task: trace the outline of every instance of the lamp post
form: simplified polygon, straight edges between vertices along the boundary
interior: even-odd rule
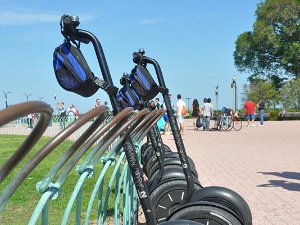
[[[6,92],[2,90],[1,91],[3,92],[5,99],[5,105],[7,109],[8,107],[8,105],[7,96],[10,92],[11,93],[10,91]]]
[[[29,97],[33,94],[28,94],[24,93],[25,96],[27,101],[28,101]]]
[[[44,97],[41,97],[37,95],[37,96],[40,102]]]
[[[236,79],[235,75],[232,79],[231,87],[233,90],[233,110],[236,111],[237,109],[237,87],[236,83]]]
[[[216,105],[216,110],[218,110],[218,84],[215,89]]]
[[[188,102],[188,108],[187,106],[189,112],[189,100],[192,98],[188,97],[186,98]]]

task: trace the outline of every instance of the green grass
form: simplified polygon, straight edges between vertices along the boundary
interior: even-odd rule
[[[29,175],[22,184],[11,197],[4,210],[0,212],[0,225],[6,225],[19,224],[17,225],[27,224],[42,194],[38,192],[35,187],[37,182],[43,179],[50,169],[72,144],[72,141],[65,141],[60,145],[41,162]],[[56,200],[50,201],[49,208],[49,224],[59,224],[65,210],[66,206],[74,187],[78,180],[79,174],[73,169],[62,186],[61,190],[61,194]],[[23,141],[26,137],[25,136],[5,135],[0,135],[0,167],[7,160]],[[42,137],[34,147],[22,161],[2,183],[0,183],[0,194],[10,181],[28,160],[48,142],[51,138]],[[102,163],[98,163],[96,167],[94,176],[86,180],[83,187],[82,208],[82,218],[84,218],[90,195],[96,181],[101,171]],[[105,177],[103,195],[106,193],[106,188],[112,173],[113,168],[111,167]],[[108,214],[110,217],[113,213],[114,196],[111,196],[109,200]],[[73,211],[68,224],[75,224],[75,215]],[[97,218],[97,211],[94,207],[91,220]],[[113,189],[111,193],[115,193]],[[74,204],[74,209],[76,204]]]

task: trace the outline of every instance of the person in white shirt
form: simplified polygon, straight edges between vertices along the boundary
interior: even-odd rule
[[[213,105],[211,103],[211,99],[209,98],[207,99],[205,99],[204,102],[205,102],[203,106],[203,130],[205,131],[209,131],[210,125],[210,120],[213,116]]]
[[[185,102],[181,99],[181,94],[178,94],[177,97],[176,110],[177,118],[178,124],[179,122],[180,130],[181,134],[184,134],[184,123],[183,125],[184,119],[182,114],[182,110],[183,106],[186,106]]]
[[[76,117],[77,115],[75,106],[72,104],[71,104],[66,113],[67,113],[68,117],[68,120],[69,124],[75,121],[76,119]]]
[[[100,99],[96,99],[96,105],[95,103],[94,108],[100,107],[101,106],[101,102]]]

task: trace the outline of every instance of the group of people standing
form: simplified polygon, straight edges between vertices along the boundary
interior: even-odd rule
[[[58,118],[60,125],[60,129],[64,129],[66,126],[66,121],[69,124],[75,121],[79,115],[79,111],[78,110],[75,106],[74,104],[70,104],[70,106],[67,110],[65,107],[65,106],[64,102],[62,102],[57,104],[57,108],[59,119]]]
[[[210,98],[204,98],[203,102],[203,106],[200,106],[198,99],[194,99],[192,105],[192,117],[194,118],[193,127],[194,125],[194,130],[198,130],[197,124],[196,122],[198,118],[202,113],[203,117],[202,121],[203,131],[209,131],[210,125],[210,121],[211,119],[214,115],[214,111],[212,103]]]
[[[260,122],[259,126],[264,126],[264,118],[265,102],[262,100],[260,100],[255,106],[255,103],[249,99],[248,99],[244,106],[245,110],[246,110],[247,122],[247,127],[251,127],[255,126],[254,122],[255,118],[256,107],[257,108],[259,112],[259,116]]]

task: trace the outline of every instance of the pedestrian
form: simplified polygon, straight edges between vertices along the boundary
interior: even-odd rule
[[[80,113],[77,107],[74,105],[74,106],[76,113],[75,120],[79,118]]]
[[[154,101],[152,99],[150,102],[150,106],[149,107],[150,111],[152,111],[156,109],[156,106]]]
[[[183,107],[187,107],[186,106],[185,102],[181,99],[181,94],[178,94],[177,97],[176,110],[177,120],[179,124],[181,134],[183,135],[184,133],[184,123],[183,125],[184,119],[182,113],[182,111]]]
[[[262,100],[260,100],[258,104],[257,103],[257,107],[259,112],[260,123],[259,126],[264,126],[264,118],[265,102]]]
[[[60,129],[62,129],[60,130],[65,129],[67,116],[66,115],[66,111],[65,107],[64,102],[61,102],[59,107],[58,108],[58,118],[60,125]]]
[[[165,115],[164,113],[163,117],[165,121],[164,131],[163,134],[168,135],[170,135],[171,134],[170,129],[170,125],[169,118],[167,112],[167,110],[165,102],[162,105],[162,106],[165,111]],[[168,94],[170,101],[171,103],[171,94]],[[171,113],[173,113],[173,109],[171,109]]]
[[[155,99],[156,105],[156,109],[160,109],[162,106],[159,100],[159,98],[157,98]]]
[[[101,103],[100,99],[96,99],[96,104],[95,102],[94,108],[100,107]]]
[[[199,103],[197,99],[194,99],[192,105],[192,117],[194,118],[193,127],[194,125],[194,130],[197,130],[196,123],[196,121],[198,117],[200,114],[201,109]]]
[[[209,131],[210,129],[210,121],[213,116],[214,112],[213,109],[213,105],[211,103],[211,99],[209,98],[204,98],[204,102],[202,112],[203,110],[203,130],[205,131]]]
[[[52,127],[52,123],[54,110],[53,109],[49,103],[48,105],[51,110],[51,118],[49,122],[49,126]]]
[[[246,110],[247,118],[247,127],[253,127],[255,126],[254,121],[255,116],[254,115],[256,108],[255,104],[250,100],[252,99],[248,99],[244,106],[245,110]]]
[[[283,120],[285,116],[285,110],[282,108],[279,113],[278,115],[279,119],[279,120]]]
[[[71,104],[66,113],[67,113],[68,117],[68,122],[69,124],[75,121],[76,119],[77,114],[75,106],[72,104]]]
[[[27,115],[27,119],[28,129],[32,129],[33,128],[32,119],[33,117],[31,113]]]

